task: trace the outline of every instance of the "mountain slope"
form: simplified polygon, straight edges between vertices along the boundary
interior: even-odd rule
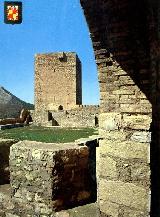
[[[30,109],[34,109],[34,105],[25,102],[15,96],[4,88],[5,87],[0,86],[0,119],[5,118],[7,118],[18,117],[22,108]]]

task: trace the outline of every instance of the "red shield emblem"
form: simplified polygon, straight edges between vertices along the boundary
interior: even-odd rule
[[[14,5],[16,6],[12,5],[14,6],[8,5],[7,8],[7,20],[11,20],[14,21],[18,20],[18,12],[19,14],[18,6]]]
[[[22,2],[17,2],[5,1],[4,4],[4,22],[7,24],[18,24],[22,23]]]

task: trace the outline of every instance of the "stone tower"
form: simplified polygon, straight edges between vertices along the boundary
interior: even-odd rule
[[[59,52],[61,53],[36,54],[35,59],[35,113],[36,119],[39,117],[42,121],[45,111],[53,110],[64,109],[69,109],[73,107],[78,104],[82,105],[82,82],[81,67],[81,63],[76,53],[72,52]]]

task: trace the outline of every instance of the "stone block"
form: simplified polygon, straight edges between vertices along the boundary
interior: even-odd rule
[[[134,95],[135,91],[136,90],[132,89],[127,88],[129,89],[123,88],[124,89],[120,88],[122,89],[113,91],[113,94],[122,95]]]
[[[106,216],[113,217],[119,217],[119,205],[115,203],[113,203],[109,201],[100,200],[99,203],[99,205],[101,212],[107,214],[104,216],[108,215]]]
[[[148,188],[150,187],[150,168],[149,164],[143,163],[141,162],[143,161],[133,160],[122,160],[117,159],[117,165],[118,180],[124,182],[131,182],[143,187]]]
[[[132,208],[137,210],[138,211],[150,211],[150,194],[149,190],[131,183],[126,183],[119,181],[108,181],[104,179],[101,179],[99,182],[99,199],[105,203],[112,202],[112,203],[126,206],[132,209]]]
[[[124,114],[123,117],[123,127],[128,129],[129,127],[129,129],[140,130],[149,130],[150,128],[150,127],[152,120],[150,116],[151,115],[139,115],[141,114],[136,115],[132,115]]]
[[[119,81],[121,84],[125,84],[130,85],[128,84],[133,85],[136,83],[131,79],[131,77],[130,76],[120,76]]]
[[[108,140],[100,140],[100,147],[99,147],[101,155],[109,155],[120,158],[125,159],[140,159],[144,161],[149,163],[150,161],[150,144],[148,143],[141,143],[130,141],[119,142],[115,141],[115,142]]]
[[[114,140],[112,141],[116,140],[121,141],[126,141],[126,140],[130,134],[130,132],[121,131],[115,130],[117,131],[108,131],[103,129],[99,129],[99,135],[104,138],[108,140]]]
[[[152,107],[150,103],[146,104],[143,104],[143,107],[139,101],[138,103],[134,104],[136,103],[130,104],[125,103],[127,104],[120,104],[120,112],[127,113],[149,113],[149,115],[152,111]]]
[[[118,70],[113,74],[118,75],[127,75],[127,72],[121,69]]]
[[[149,213],[145,211],[138,211],[134,209],[130,209],[127,207],[121,207],[119,210],[119,215],[125,217],[149,217]]]
[[[133,182],[136,182],[146,187],[147,188],[149,188],[151,183],[150,182],[151,171],[150,170],[150,166],[142,163],[136,163],[132,165],[131,168],[131,177]]]
[[[110,130],[115,130],[119,129],[121,125],[121,121],[122,115],[119,113],[103,113],[99,115],[99,126],[101,129]]]
[[[101,157],[101,158],[98,165],[97,166],[99,171],[99,175],[102,176],[104,176],[110,179],[116,179],[118,176],[118,174],[116,166],[116,161],[112,159],[113,158],[106,156],[108,157]]]
[[[145,143],[150,143],[151,141],[151,132],[146,132],[144,131],[142,132],[137,131],[133,133],[130,139],[133,141]]]

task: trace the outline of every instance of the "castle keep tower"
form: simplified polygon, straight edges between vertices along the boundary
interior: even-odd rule
[[[45,112],[49,110],[57,110],[58,108],[69,109],[73,107],[78,104],[82,104],[82,84],[81,67],[81,63],[76,53],[72,52],[59,52],[61,53],[38,54],[35,57],[35,115],[37,120],[38,117],[42,120]]]

